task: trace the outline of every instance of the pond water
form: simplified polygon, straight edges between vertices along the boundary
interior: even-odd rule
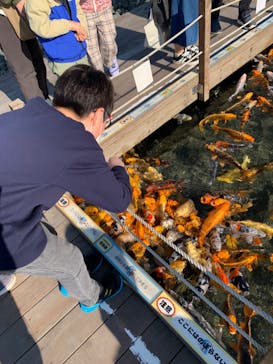
[[[208,206],[200,204],[200,197],[206,193],[221,192],[236,194],[243,192],[251,199],[253,206],[247,211],[231,217],[235,220],[254,220],[273,226],[273,199],[272,170],[265,170],[252,179],[239,182],[228,183],[217,180],[217,177],[235,168],[230,164],[218,165],[216,176],[213,180],[213,164],[211,153],[205,148],[205,144],[219,140],[235,143],[228,135],[222,132],[215,134],[209,123],[201,133],[198,123],[204,117],[210,114],[223,112],[234,103],[241,99],[235,97],[232,103],[228,101],[229,96],[235,91],[236,84],[242,73],[246,73],[248,76],[245,90],[239,94],[242,98],[249,91],[254,92],[252,99],[256,100],[258,96],[265,96],[272,102],[272,97],[268,96],[263,86],[250,80],[252,68],[257,65],[253,63],[244,67],[211,92],[211,98],[206,104],[196,103],[182,112],[192,116],[192,121],[185,121],[179,124],[175,118],[171,120],[135,148],[140,157],[156,157],[168,162],[168,167],[164,164],[159,169],[165,178],[184,182],[183,195],[193,200],[201,217],[206,216],[209,210]],[[243,147],[235,148],[230,153],[241,164],[246,155],[250,160],[248,167],[259,166],[273,161],[273,109],[254,106],[251,111],[251,116],[243,131],[255,137],[254,143],[248,143]],[[250,293],[247,298],[272,316],[273,312],[273,272],[261,261],[251,272],[243,266],[242,271],[250,286]],[[252,320],[252,335],[254,339],[268,350],[273,344],[273,333],[272,326],[257,315]],[[260,253],[272,254],[272,241],[268,238],[263,238],[262,246],[245,245],[236,247],[238,249],[245,248]],[[214,327],[219,323],[219,317],[204,304],[200,303],[195,306]],[[237,114],[237,118],[229,121],[224,125],[220,121],[218,126],[239,130],[241,117],[244,109],[242,105],[231,111]],[[218,289],[213,288],[208,291],[207,295],[218,307],[222,309],[226,295]],[[223,333],[223,339],[229,352],[236,358],[236,354],[230,347],[229,343],[237,340],[237,335],[231,336],[225,327]],[[243,304],[234,298],[233,303],[237,318],[237,322],[244,321],[243,310]],[[257,352],[253,362],[259,363],[261,355]]]

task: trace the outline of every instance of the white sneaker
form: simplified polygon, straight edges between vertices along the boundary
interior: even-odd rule
[[[0,274],[0,296],[11,290],[13,286],[14,286],[16,282],[16,278],[15,274]]]
[[[119,67],[118,62],[116,57],[115,57],[112,64],[108,69],[109,72],[111,77],[118,75],[119,73]]]

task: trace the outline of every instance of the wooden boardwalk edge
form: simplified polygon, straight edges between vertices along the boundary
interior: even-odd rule
[[[176,81],[173,84],[163,87],[161,91],[139,105],[132,111],[129,110],[127,115],[123,117],[112,126],[104,133],[100,143],[105,155],[106,159],[115,154],[120,156],[132,148],[139,143],[178,113],[198,99],[198,92],[199,78],[196,71],[192,71]],[[263,23],[256,29],[245,34],[226,49],[222,50],[212,56],[209,69],[210,75],[210,90],[221,82],[272,44],[273,24],[273,14],[266,22],[267,26],[265,28]],[[232,61],[236,58],[236,62]]]

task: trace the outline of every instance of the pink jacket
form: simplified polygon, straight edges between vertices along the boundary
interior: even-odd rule
[[[80,5],[84,13],[94,13],[102,11],[108,9],[112,7],[112,1],[110,0],[80,0]]]

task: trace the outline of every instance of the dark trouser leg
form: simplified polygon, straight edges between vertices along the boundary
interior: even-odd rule
[[[220,30],[221,28],[219,20],[220,10],[216,11],[211,14],[211,30],[212,32],[216,32]],[[212,0],[212,9],[214,9],[222,5],[222,0]]]
[[[25,41],[32,58],[32,62],[36,72],[36,76],[38,81],[39,87],[41,90],[46,100],[48,97],[48,91],[47,80],[46,67],[44,63],[43,56],[40,46],[37,40],[38,39],[31,39],[26,41]]]
[[[36,74],[34,67],[32,63],[31,56],[25,42],[21,41],[17,36],[13,28],[8,20],[5,16],[0,15],[0,44],[3,51],[7,59],[8,64],[10,69],[14,74],[18,82],[25,99],[29,99],[37,96],[44,97],[40,89],[37,81]]]
[[[250,20],[250,12],[251,14],[250,6],[251,0],[241,0],[239,3],[239,11],[238,18],[245,21],[245,22]]]

